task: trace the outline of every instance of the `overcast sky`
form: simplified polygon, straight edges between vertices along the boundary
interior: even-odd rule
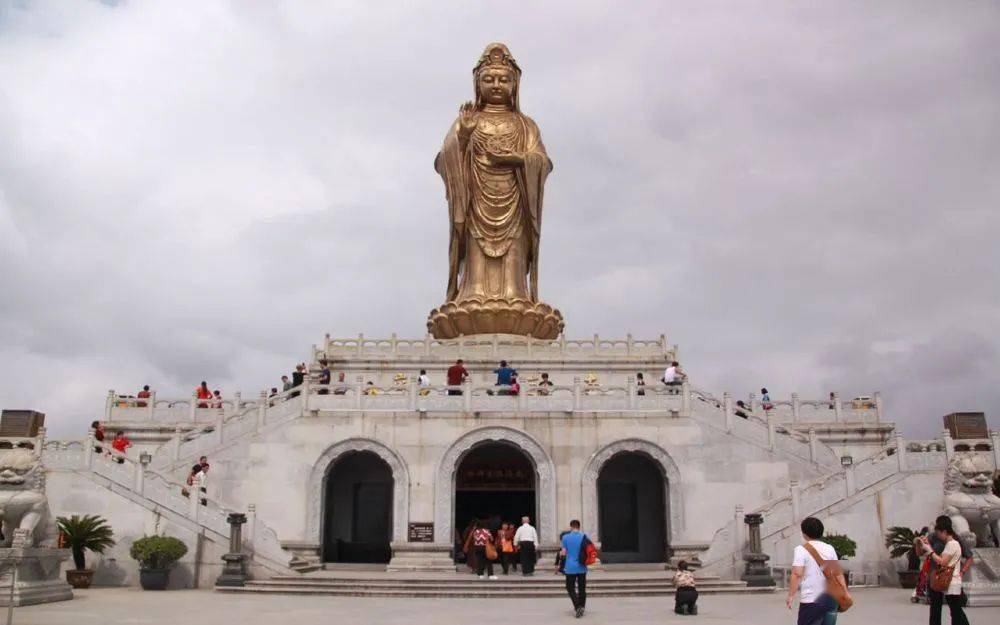
[[[55,436],[77,436],[101,413],[108,388],[132,392],[147,382],[163,393],[188,393],[203,378],[226,393],[272,387],[324,334],[422,337],[427,313],[444,299],[448,228],[443,186],[431,164],[459,105],[472,97],[471,70],[487,42],[506,41],[522,68],[521,109],[537,121],[555,168],[548,180],[540,265],[542,298],[563,310],[570,337],[667,334],[699,388],[743,394],[766,384],[774,397],[883,392],[888,413],[912,436],[934,436],[948,411],[985,410],[997,428],[1000,405],[1000,248],[1000,4],[993,2],[771,2],[527,3],[122,2],[0,0],[0,407],[41,409]]]

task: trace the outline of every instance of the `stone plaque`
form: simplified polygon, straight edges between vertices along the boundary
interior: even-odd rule
[[[421,523],[419,522],[412,522],[408,524],[408,542],[433,542],[434,538],[434,523],[430,522]]]
[[[989,438],[989,432],[984,412],[959,412],[949,414],[944,417],[944,425],[953,439],[984,439]]]
[[[37,437],[39,429],[44,425],[45,414],[39,412],[28,410],[14,410],[4,409],[0,415],[0,437],[29,438]]]

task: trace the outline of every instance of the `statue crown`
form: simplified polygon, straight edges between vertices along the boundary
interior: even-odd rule
[[[502,43],[491,43],[485,49],[473,71],[474,75],[485,69],[491,67],[504,67],[512,70],[516,76],[520,75],[521,71],[506,45]]]

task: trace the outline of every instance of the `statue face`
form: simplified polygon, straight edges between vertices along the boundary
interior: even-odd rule
[[[511,105],[513,101],[513,94],[516,83],[513,72],[503,68],[487,68],[478,75],[478,86],[483,99],[487,104],[502,105]]]

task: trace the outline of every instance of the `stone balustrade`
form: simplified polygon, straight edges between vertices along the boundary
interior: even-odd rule
[[[415,358],[430,360],[476,359],[541,360],[586,359],[603,360],[647,358],[661,362],[676,359],[678,346],[668,344],[665,335],[652,339],[634,339],[630,333],[623,339],[607,339],[595,334],[590,339],[567,339],[563,334],[553,340],[536,339],[529,336],[501,335],[478,335],[453,339],[435,339],[429,334],[420,339],[402,339],[393,334],[388,338],[369,338],[362,334],[349,338],[333,338],[327,334],[322,345],[313,347],[313,361],[317,362],[329,359],[348,358],[400,359]]]

